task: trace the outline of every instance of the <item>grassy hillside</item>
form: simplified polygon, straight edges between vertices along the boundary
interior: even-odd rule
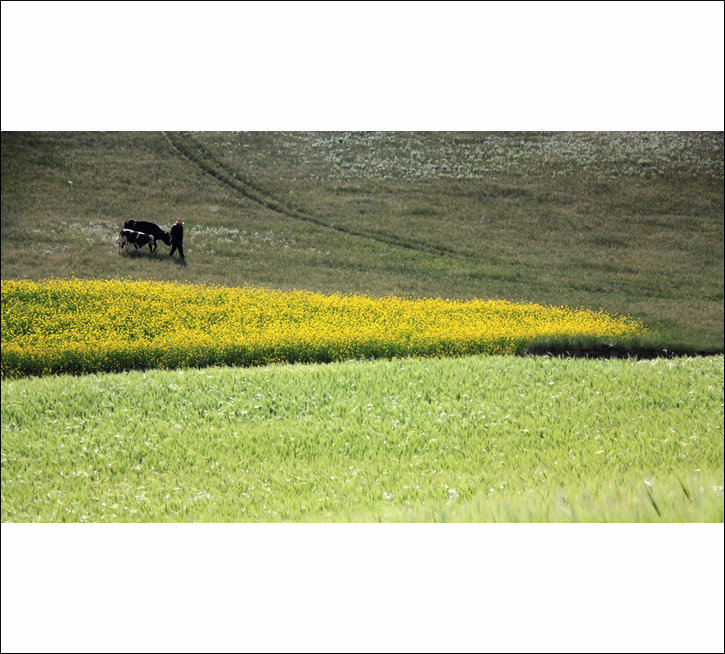
[[[168,280],[381,295],[501,299],[587,307],[636,316],[658,331],[666,344],[722,351],[723,344],[723,133],[159,133],[2,133],[2,278],[7,279],[62,277]],[[127,218],[148,219],[168,228],[180,216],[186,222],[186,267],[169,258],[163,244],[155,257],[118,255],[113,241]]]

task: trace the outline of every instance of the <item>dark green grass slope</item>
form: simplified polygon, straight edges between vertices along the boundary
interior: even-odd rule
[[[2,133],[2,278],[62,277],[156,279],[387,295],[498,298],[600,308],[639,317],[659,332],[659,344],[721,351],[723,346],[723,133],[262,133]],[[156,256],[119,257],[113,241],[127,218],[152,220],[167,228],[180,216],[186,222],[186,267],[171,259],[162,244]]]

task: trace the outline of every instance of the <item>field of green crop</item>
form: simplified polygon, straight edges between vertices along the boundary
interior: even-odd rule
[[[139,372],[2,381],[2,521],[188,521],[211,522],[266,521],[694,522],[723,521],[723,356],[646,361],[562,359],[545,357],[481,356],[467,358],[352,362],[324,365],[273,365],[268,367]]]
[[[723,518],[723,133],[262,133],[2,133],[2,522],[470,521],[475,522],[721,522]],[[167,229],[179,217],[185,221],[186,266],[161,245],[155,254],[118,253],[115,238],[128,218],[152,220]],[[501,356],[528,350],[642,355],[633,343],[676,358],[606,360]],[[554,328],[553,315],[569,320],[565,329]],[[336,361],[327,365],[278,362]]]

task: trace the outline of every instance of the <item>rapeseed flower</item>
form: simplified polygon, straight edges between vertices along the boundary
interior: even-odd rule
[[[564,337],[626,338],[642,334],[646,328],[636,320],[603,312],[493,300],[411,299],[272,290],[158,282],[57,280],[39,282],[3,280],[2,285],[2,376],[69,372],[74,373],[142,368],[167,368],[214,365],[257,365],[278,362],[327,362],[356,358],[490,354],[514,354],[534,338]]]

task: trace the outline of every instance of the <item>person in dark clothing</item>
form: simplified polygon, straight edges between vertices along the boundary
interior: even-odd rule
[[[171,228],[170,232],[171,240],[171,247],[170,256],[173,256],[174,252],[178,249],[180,257],[183,261],[184,257],[183,246],[183,221],[179,218]]]

